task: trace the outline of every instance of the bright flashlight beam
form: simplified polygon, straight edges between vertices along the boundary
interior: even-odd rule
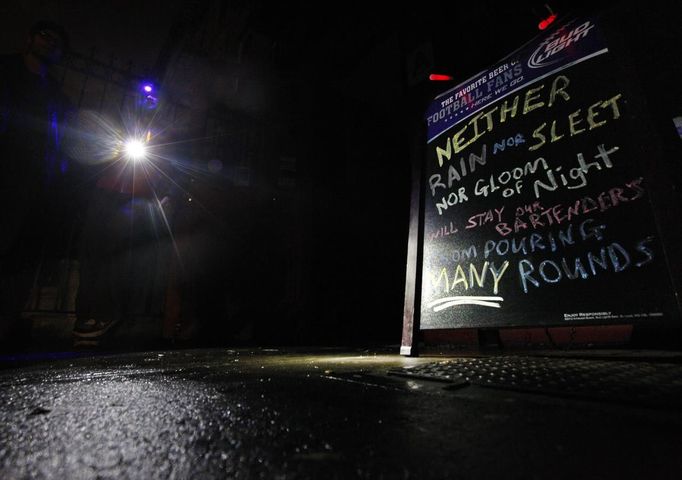
[[[142,141],[138,140],[130,140],[125,143],[125,153],[128,158],[134,161],[140,161],[145,159],[147,154],[147,150],[146,146]]]

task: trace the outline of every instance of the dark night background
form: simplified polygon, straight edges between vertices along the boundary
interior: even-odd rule
[[[201,139],[180,144],[174,154],[195,165],[195,172],[178,174],[188,195],[203,206],[177,210],[186,218],[185,229],[177,232],[178,242],[194,263],[193,306],[185,308],[201,325],[197,339],[210,344],[237,342],[320,344],[398,343],[400,339],[404,294],[410,187],[410,160],[420,156],[420,118],[428,99],[477,73],[536,36],[538,21],[548,13],[543,2],[420,2],[412,4],[359,2],[333,3],[239,1],[235,2],[177,0],[138,2],[61,2],[27,1],[1,5],[0,44],[4,52],[20,50],[28,27],[37,19],[48,18],[63,24],[70,33],[73,51],[63,78],[66,92],[82,108],[107,111],[103,78],[153,78],[161,88],[159,111],[173,107],[172,140]],[[618,7],[623,36],[632,52],[633,66],[646,90],[656,126],[672,139],[672,118],[681,112],[679,38],[680,7],[677,2],[598,2],[589,2],[589,9]],[[587,6],[563,0],[549,3],[559,15]],[[452,83],[427,82],[431,71],[453,75]],[[83,71],[93,72],[101,68],[84,87]]]

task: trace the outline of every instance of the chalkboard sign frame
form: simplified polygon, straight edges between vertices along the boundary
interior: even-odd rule
[[[458,218],[457,225],[449,220],[431,230],[434,207],[428,205],[435,192],[445,192],[447,196],[441,197],[439,209],[444,212],[476,197],[505,189],[511,198],[518,183],[512,182],[516,173],[518,180],[541,169],[551,170],[535,159],[509,168],[503,179],[493,177],[490,181],[479,182],[480,190],[472,194],[472,184],[457,183],[469,175],[474,175],[477,167],[483,168],[494,154],[526,145],[532,140],[536,150],[550,151],[552,143],[560,144],[563,136],[573,137],[606,126],[604,110],[610,108],[612,123],[625,118],[623,130],[636,123],[623,117],[645,118],[646,110],[636,96],[637,88],[630,82],[623,82],[614,94],[582,106],[572,99],[573,73],[588,70],[592,65],[603,60],[621,75],[628,71],[627,62],[616,63],[615,56],[619,55],[608,48],[619,41],[610,35],[607,42],[604,38],[603,17],[571,18],[548,34],[538,37],[491,68],[437,97],[426,114],[430,154],[421,165],[413,165],[413,189],[408,260],[408,273],[401,354],[415,354],[414,342],[419,330],[449,328],[469,328],[598,325],[618,323],[668,324],[679,325],[679,308],[674,299],[675,282],[668,270],[659,222],[652,218],[647,227],[651,234],[634,240],[626,247],[614,238],[627,229],[629,219],[656,215],[655,193],[646,187],[641,173],[651,168],[651,159],[626,166],[618,164],[619,169],[633,170],[634,174],[621,184],[593,192],[595,197],[577,196],[554,210],[529,202],[514,206],[517,214],[510,217],[511,222],[503,222],[501,208],[481,208],[480,214]],[[593,220],[586,215],[577,223],[571,223],[572,232],[549,231],[555,235],[542,238],[526,236],[526,250],[534,238],[536,247],[542,243],[545,249],[559,251],[561,243],[569,250],[575,243],[595,241],[596,249],[583,256],[581,261],[568,259],[569,269],[551,256],[538,262],[532,256],[517,263],[517,271],[526,294],[541,283],[549,285],[563,281],[571,269],[579,284],[608,270],[608,279],[618,278],[617,274],[628,268],[635,269],[643,268],[654,262],[658,284],[653,288],[645,289],[645,295],[657,290],[663,291],[655,309],[647,312],[647,307],[638,311],[627,310],[642,305],[644,296],[636,298],[637,293],[622,299],[629,306],[622,311],[594,308],[599,302],[598,294],[586,302],[591,307],[584,311],[580,305],[572,312],[563,307],[563,318],[547,315],[560,300],[555,290],[543,298],[546,308],[529,313],[517,307],[515,311],[505,312],[502,306],[504,300],[495,287],[505,273],[503,263],[491,267],[492,261],[487,266],[487,280],[493,286],[488,295],[448,295],[453,282],[459,288],[467,288],[473,283],[481,287],[484,261],[478,267],[460,268],[454,260],[473,256],[471,246],[476,247],[478,258],[504,257],[503,253],[514,248],[502,234],[497,242],[470,240],[470,247],[450,250],[451,269],[435,269],[443,275],[427,275],[434,257],[445,255],[433,248],[433,239],[460,234],[469,228],[474,230],[495,225],[498,234],[514,227],[512,222],[519,221],[519,232],[524,233],[523,223],[530,224],[529,215],[536,214],[535,220],[540,226],[543,216],[550,222],[565,217],[567,210],[584,197],[592,198],[589,206],[581,205],[583,210],[596,209],[615,214],[606,225],[600,218]],[[567,38],[576,44],[583,40],[582,51],[572,52],[573,57],[563,61],[569,66],[551,69],[549,74],[538,73],[537,77],[506,96],[507,120],[515,98],[524,107],[516,106],[532,119],[534,110],[554,108],[556,113],[549,122],[536,121],[537,127],[522,135],[500,135],[482,149],[472,152],[468,149],[478,139],[493,132],[485,107],[502,108],[503,98],[494,98],[486,104],[485,93],[492,91],[487,84],[502,74],[513,80],[514,68],[524,74],[529,70],[518,66],[519,58],[527,64],[545,62],[551,55],[552,37],[555,47]],[[619,131],[604,130],[604,140],[594,144],[595,152],[576,152],[576,164],[572,170],[562,164],[553,173],[555,182],[566,187],[574,186],[593,171],[613,169],[619,149]],[[427,308],[458,309],[458,317],[446,316],[444,321],[434,320]],[[436,284],[445,285],[443,298],[434,300],[422,290],[435,279]],[[436,160],[441,167],[451,161],[448,175],[443,171],[435,173],[428,162]],[[467,117],[461,105],[477,102],[483,106]],[[430,126],[445,117],[451,122],[442,133]],[[554,186],[546,180],[532,185],[542,192]],[[621,295],[628,291],[627,282],[620,281],[621,292],[609,292],[609,295]],[[563,113],[565,119],[562,133],[555,122]],[[579,298],[581,285],[572,294],[569,281],[568,297]],[[435,149],[430,146],[439,137],[447,139]],[[636,215],[626,211],[632,204],[637,204]],[[495,310],[497,314],[480,314],[481,309]],[[563,100],[568,111],[555,108]],[[504,185],[494,185],[496,180],[507,180]],[[621,108],[620,102],[626,101],[628,108]],[[624,265],[624,255],[628,257],[629,265]],[[620,172],[623,179],[630,172]],[[633,148],[629,155],[639,154]],[[516,248],[523,252],[517,243]]]

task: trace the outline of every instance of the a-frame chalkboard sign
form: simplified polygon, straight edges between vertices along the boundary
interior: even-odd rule
[[[419,330],[434,329],[577,325],[676,321],[677,308],[650,192],[645,158],[647,141],[635,91],[613,53],[598,17],[575,17],[537,38],[497,64],[435,98],[426,112],[427,143],[420,176],[418,228],[413,221],[408,264],[408,285],[401,354],[414,354],[414,340]]]

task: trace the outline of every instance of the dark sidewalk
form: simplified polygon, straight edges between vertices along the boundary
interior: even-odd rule
[[[34,362],[6,358],[0,373],[0,479],[110,479],[297,478],[499,478],[511,479],[558,478],[679,478],[682,468],[682,383],[682,357],[678,354],[624,352],[620,354],[556,355],[402,358],[392,349],[381,352],[328,350],[235,350],[221,349],[105,355]]]

